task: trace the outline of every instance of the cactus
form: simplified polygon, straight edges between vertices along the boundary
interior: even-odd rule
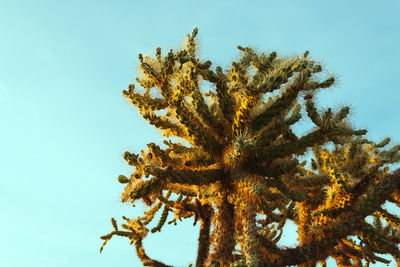
[[[135,80],[146,90],[139,92],[132,83],[123,93],[146,120],[160,130],[165,138],[172,136],[184,139],[190,146],[164,139],[165,149],[153,143],[147,145],[148,149],[140,154],[125,152],[123,157],[135,170],[130,178],[120,174],[118,181],[126,185],[121,196],[123,202],[143,201],[149,207],[144,216],[133,219],[122,217],[128,222],[119,228],[116,220],[112,219],[113,232],[101,237],[104,241],[103,246],[115,235],[129,238],[144,266],[169,266],[148,257],[141,242],[150,233],[155,234],[162,229],[170,212],[174,217],[169,223],[176,223],[183,219],[194,218],[194,223],[201,222],[196,266],[315,266],[318,262],[325,266],[327,257],[332,256],[339,266],[367,263],[388,262],[376,254],[390,254],[398,261],[400,252],[397,246],[400,242],[400,218],[380,207],[388,200],[400,206],[400,169],[390,173],[387,165],[400,161],[400,144],[384,150],[390,142],[390,137],[376,144],[365,137],[366,131],[355,129],[346,118],[350,111],[349,107],[318,109],[313,97],[320,91],[335,84],[335,77],[320,75],[323,70],[319,62],[310,59],[308,50],[302,56],[285,57],[275,53],[259,53],[251,48],[239,46],[240,56],[225,70],[219,66],[213,68],[211,61],[202,61],[197,55],[197,28],[188,36],[183,48],[177,51],[170,50],[164,57],[161,48],[157,48],[155,58],[139,55],[141,75]],[[287,219],[298,225],[299,245],[293,249],[277,246]],[[301,137],[292,132],[291,126],[302,120],[302,115],[307,116],[316,127]],[[158,224],[149,231],[148,225],[159,210],[163,210]],[[298,159],[307,151],[312,151],[310,169],[305,162]],[[212,83],[213,90],[202,92],[203,80]],[[153,87],[160,91],[156,98],[149,93]],[[366,223],[366,216],[374,216],[374,224]],[[326,143],[334,143],[334,149],[328,149]],[[350,236],[360,237],[358,242],[351,240]],[[382,225],[380,218],[387,222],[386,226]]]

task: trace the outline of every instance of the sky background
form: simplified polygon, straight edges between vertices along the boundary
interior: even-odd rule
[[[340,82],[335,89],[322,92],[318,98],[321,107],[349,104],[352,108],[351,116],[357,128],[367,128],[369,138],[376,142],[389,135],[395,144],[400,142],[400,87],[399,83],[400,59],[400,1],[287,1],[150,1],[36,1],[0,0],[0,119],[2,126],[0,133],[0,202],[1,218],[0,267],[95,266],[100,267],[141,266],[134,249],[126,238],[113,238],[99,255],[100,236],[113,230],[109,218],[114,217],[120,222],[122,214],[133,218],[143,214],[141,204],[134,208],[119,202],[123,186],[115,180],[119,174],[129,175],[132,170],[121,156],[126,151],[137,153],[152,141],[162,145],[160,133],[139,116],[138,111],[121,94],[137,75],[138,54],[153,55],[158,45],[166,51],[170,48],[178,48],[185,37],[196,25],[199,29],[200,56],[224,67],[239,55],[236,45],[251,45],[263,51],[275,51],[284,55],[294,55],[309,50],[311,57],[321,60],[328,71],[338,74]],[[151,234],[143,242],[148,255],[175,266],[187,266],[195,261],[199,226],[193,227],[193,218],[176,226],[166,225],[161,233]],[[295,245],[295,229],[290,226],[281,244]]]

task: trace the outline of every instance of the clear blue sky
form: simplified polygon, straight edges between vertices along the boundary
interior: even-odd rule
[[[0,0],[0,119],[3,127],[0,133],[0,201],[1,219],[0,266],[8,267],[127,266],[141,266],[132,247],[124,238],[113,238],[107,245],[102,254],[97,253],[102,242],[98,237],[111,231],[110,216],[120,220],[122,215],[133,217],[141,215],[141,208],[131,208],[120,203],[119,196],[123,187],[115,179],[120,174],[129,175],[131,169],[121,156],[124,151],[139,152],[149,142],[161,143],[161,135],[141,118],[136,110],[120,93],[133,81],[137,73],[137,53],[152,54],[157,46],[167,49],[178,47],[184,38],[196,25],[199,29],[200,55],[224,66],[238,55],[236,45],[251,45],[263,50],[273,50],[285,55],[299,54],[309,49],[312,57],[322,60],[327,69],[339,75],[340,83],[335,89],[319,95],[321,107],[351,104],[353,120],[358,127],[369,129],[368,136],[377,141],[387,136],[392,137],[394,142],[400,143],[400,87],[399,83],[400,63],[400,2],[395,0],[381,1],[238,1],[41,1]],[[177,227],[167,225],[161,233],[148,236],[144,243],[149,255],[175,266],[186,266],[195,260],[198,226],[193,228],[191,219]],[[284,237],[286,244],[293,244],[293,230]]]

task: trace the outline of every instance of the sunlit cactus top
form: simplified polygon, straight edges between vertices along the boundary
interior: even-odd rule
[[[276,52],[260,53],[251,48],[238,46],[240,57],[225,69],[197,57],[197,28],[195,28],[181,50],[164,53],[157,47],[154,59],[140,55],[140,76],[135,80],[144,90],[137,91],[133,83],[123,93],[149,123],[160,129],[164,137],[179,137],[191,145],[187,145],[167,139],[161,144],[151,143],[139,154],[124,152],[124,159],[136,169],[129,178],[121,174],[117,179],[126,185],[121,197],[123,202],[133,203],[139,199],[149,207],[143,216],[134,219],[123,217],[125,221],[120,231],[116,221],[112,219],[114,231],[102,237],[104,244],[115,235],[128,237],[135,246],[139,258],[145,266],[169,266],[161,261],[150,258],[145,252],[142,241],[147,235],[161,230],[169,214],[173,212],[174,218],[169,223],[177,224],[180,219],[192,217],[201,224],[195,266],[315,266],[319,261],[323,266],[328,255],[333,257],[339,266],[359,265],[377,262],[388,262],[376,254],[390,254],[398,261],[400,254],[398,247],[400,219],[380,206],[387,200],[400,205],[399,186],[399,170],[390,175],[387,165],[400,161],[400,144],[383,151],[391,139],[386,139],[377,144],[362,137],[367,131],[354,129],[347,119],[350,109],[346,106],[336,109],[319,110],[314,103],[314,96],[320,90],[334,85],[335,77],[323,75],[323,69],[320,63],[309,58],[307,50],[302,56],[288,57],[280,56]],[[277,243],[281,238],[286,220],[291,220],[298,226],[297,248],[278,247]],[[293,126],[306,116],[316,126],[300,137],[293,132]],[[158,210],[162,213],[159,222],[149,227]],[[310,161],[299,162],[299,157],[309,152]],[[369,214],[374,218],[372,225],[365,219]],[[388,225],[383,225],[380,218],[386,221]],[[358,236],[358,240],[349,236]]]

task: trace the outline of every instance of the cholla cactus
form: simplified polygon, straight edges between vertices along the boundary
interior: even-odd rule
[[[274,53],[258,53],[250,48],[238,47],[241,52],[240,58],[225,70],[218,65],[214,70],[210,61],[203,61],[197,58],[196,28],[179,51],[170,50],[164,57],[158,47],[155,58],[139,56],[141,76],[135,80],[146,90],[139,93],[132,83],[124,94],[149,123],[160,129],[165,137],[175,136],[187,141],[190,146],[164,139],[164,148],[152,142],[140,155],[125,151],[124,158],[135,170],[129,178],[122,175],[117,179],[126,185],[121,197],[123,202],[143,201],[149,208],[142,217],[134,219],[123,217],[126,222],[120,226],[125,230],[119,230],[116,220],[112,219],[114,231],[102,237],[104,244],[115,235],[127,237],[136,248],[138,256],[145,266],[168,266],[147,256],[141,243],[148,233],[160,232],[170,213],[175,217],[170,223],[192,217],[201,224],[195,266],[315,266],[319,261],[323,266],[328,255],[333,257],[339,266],[362,265],[361,259],[367,263],[388,262],[376,254],[391,254],[398,261],[400,257],[398,246],[400,219],[381,207],[386,199],[400,206],[400,169],[390,174],[387,165],[400,161],[400,145],[384,150],[390,139],[386,139],[377,144],[362,137],[367,131],[354,129],[347,119],[349,108],[318,110],[314,103],[314,96],[320,90],[334,85],[335,78],[331,76],[323,78],[321,64],[308,58],[308,51],[298,57],[284,57]],[[287,219],[297,223],[299,244],[295,249],[277,246]],[[302,114],[308,116],[315,125],[314,129],[302,136],[297,136],[290,127],[302,119]],[[148,226],[158,211],[163,213],[156,227],[149,230]],[[312,153],[310,165],[297,159],[308,151]],[[213,85],[213,90],[202,92],[205,81]],[[365,218],[371,215],[375,219],[373,224],[368,223]],[[334,149],[327,149],[327,143],[334,144]],[[150,90],[154,88],[158,89],[157,95]],[[382,226],[381,218],[388,223]],[[351,236],[360,238],[356,242]]]

